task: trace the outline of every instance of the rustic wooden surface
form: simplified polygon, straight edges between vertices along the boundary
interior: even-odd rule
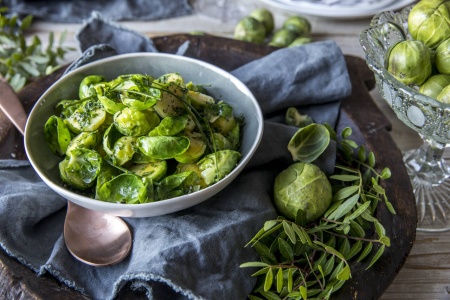
[[[353,279],[346,284],[334,299],[378,299],[392,282],[406,261],[415,238],[416,213],[413,203],[413,197],[406,172],[401,160],[401,153],[388,131],[391,127],[390,123],[377,107],[370,96],[369,91],[374,88],[374,80],[363,59],[352,56],[346,57],[353,88],[352,95],[343,101],[341,118],[339,122],[340,126],[350,126],[355,129],[355,136],[364,141],[377,156],[379,164],[391,168],[395,176],[387,184],[388,196],[396,207],[398,214],[394,217],[382,206],[379,211],[378,216],[387,227],[387,235],[391,237],[392,245],[374,267],[365,272],[366,264],[352,264]],[[154,41],[160,51],[172,53],[186,40],[190,40],[191,46],[187,55],[213,63],[229,71],[247,62],[268,54],[275,49],[268,47],[256,47],[251,44],[210,36],[171,35],[163,37],[156,37]],[[0,298],[11,299],[27,298],[44,299],[54,298],[61,299],[83,299],[82,295],[68,288],[49,277],[39,277],[2,251],[0,251]],[[12,149],[16,158],[24,157],[21,137],[15,128],[8,126],[7,121],[0,121],[4,132],[7,127],[7,137],[0,145],[0,157],[4,158],[10,156]],[[19,95],[27,111],[47,87],[56,80],[63,69],[41,81],[33,83],[26,87]],[[144,295],[134,294],[126,287],[118,298],[123,299],[141,299]]]

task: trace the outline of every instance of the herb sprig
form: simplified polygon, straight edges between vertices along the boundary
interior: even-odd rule
[[[240,267],[253,267],[258,269],[252,276],[257,277],[257,284],[249,298],[253,300],[266,299],[328,299],[351,278],[351,261],[361,262],[370,259],[366,269],[372,267],[390,245],[390,240],[381,222],[375,217],[378,205],[383,202],[392,214],[395,214],[395,209],[388,199],[381,182],[391,177],[391,171],[386,167],[380,173],[376,167],[375,154],[351,139],[352,130],[348,127],[343,130],[339,142],[336,138],[337,134],[330,126],[313,123],[313,127],[324,126],[329,130],[330,135],[337,143],[338,164],[336,164],[334,173],[330,178],[333,188],[333,199],[331,205],[320,219],[307,225],[299,214],[294,222],[280,216],[275,220],[266,221],[263,228],[251,239],[247,246],[252,246],[258,253],[260,261],[243,263]]]
[[[0,7],[0,74],[4,79],[8,81],[15,91],[19,91],[24,86],[32,80],[51,73],[60,67],[59,63],[72,48],[63,46],[66,36],[66,31],[62,34],[57,44],[54,42],[54,33],[50,31],[47,46],[45,47],[37,35],[32,36],[27,40],[25,32],[31,25],[33,21],[33,16],[29,15],[23,18],[16,15],[8,15],[9,7]]]

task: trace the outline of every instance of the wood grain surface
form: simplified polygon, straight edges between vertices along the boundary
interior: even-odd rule
[[[351,265],[353,277],[332,299],[379,299],[392,283],[403,266],[408,266],[407,259],[416,236],[415,226],[417,219],[412,191],[400,151],[389,132],[391,124],[371,98],[370,92],[374,87],[374,79],[363,59],[352,56],[345,56],[352,82],[352,95],[343,100],[339,127],[350,126],[354,129],[354,135],[374,152],[380,166],[388,166],[393,172],[393,176],[386,184],[387,193],[397,211],[397,215],[391,215],[382,204],[377,216],[386,227],[387,234],[391,239],[391,245],[375,266],[366,271],[367,263]],[[208,35],[198,36],[182,34],[154,38],[154,42],[161,52],[174,53],[183,42],[187,41],[191,43],[187,56],[197,58],[217,65],[227,70],[231,70],[241,65],[270,53],[276,49],[266,46],[255,46],[251,44]],[[40,277],[14,259],[8,256],[4,251],[0,251],[0,299],[85,299],[85,297],[61,284],[51,277]],[[0,143],[0,158],[9,158],[24,159],[22,136],[0,115],[1,138]],[[18,95],[28,112],[36,100],[62,73],[62,70],[29,85]],[[144,294],[136,294],[125,286],[118,299],[137,299],[144,298]],[[416,266],[420,268],[420,259]],[[412,258],[410,264],[415,264]]]

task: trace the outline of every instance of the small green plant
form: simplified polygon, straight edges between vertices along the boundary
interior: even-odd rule
[[[63,59],[67,52],[74,49],[63,46],[67,33],[63,33],[60,38],[58,44],[55,44],[53,32],[49,34],[47,46],[44,47],[41,41],[37,35],[27,38],[25,32],[30,26],[33,20],[33,16],[29,15],[23,18],[16,15],[8,15],[9,7],[0,7],[0,75],[9,82],[15,91],[19,91],[24,86],[32,80],[51,73],[60,67],[59,61]]]
[[[334,173],[329,177],[333,190],[333,198],[329,207],[319,219],[310,223],[301,212],[296,215],[295,220],[289,219],[281,215],[276,219],[266,221],[263,227],[247,244],[255,249],[260,257],[259,261],[245,263],[240,266],[259,268],[252,276],[257,277],[257,285],[249,298],[253,300],[262,299],[329,299],[333,293],[340,289],[351,276],[351,262],[368,260],[367,270],[382,256],[386,247],[390,247],[390,241],[383,226],[376,217],[376,211],[379,203],[384,202],[391,213],[396,213],[388,199],[380,181],[390,178],[391,173],[388,167],[379,172],[375,167],[376,162],[374,153],[366,150],[363,145],[359,146],[351,138],[352,131],[350,127],[343,129],[337,148],[337,162]],[[332,139],[336,140],[336,132],[327,125],[314,124],[313,127],[327,128]],[[311,142],[312,135],[306,135],[310,145],[314,144],[321,145],[321,143]],[[318,129],[309,127],[309,131],[318,131]],[[316,136],[317,139],[322,140],[321,136]]]

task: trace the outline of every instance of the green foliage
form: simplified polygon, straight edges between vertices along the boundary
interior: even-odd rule
[[[388,200],[381,181],[389,178],[391,174],[389,168],[385,168],[380,172],[375,168],[376,162],[375,155],[350,139],[352,132],[351,128],[345,128],[338,143],[338,163],[330,179],[333,185],[333,199],[331,205],[319,220],[306,224],[300,216],[293,222],[280,215],[276,220],[267,220],[263,227],[246,245],[251,246],[259,253],[260,261],[244,263],[241,267],[259,268],[253,275],[259,279],[250,299],[328,299],[352,277],[351,261],[367,263],[366,269],[372,267],[383,254],[385,248],[390,246],[390,241],[383,226],[375,216],[378,204],[384,202],[392,214],[396,214],[394,208]],[[338,135],[328,126],[332,138]]]
[[[48,44],[45,48],[38,36],[32,36],[30,40],[25,36],[25,32],[33,22],[33,18],[30,14],[22,19],[15,15],[8,15],[8,7],[0,7],[0,75],[5,78],[16,91],[20,89],[31,80],[51,73],[59,67],[59,60],[64,58],[67,52],[73,49],[63,46],[66,34],[63,34],[56,45],[54,41],[54,34],[50,33],[48,39]]]

